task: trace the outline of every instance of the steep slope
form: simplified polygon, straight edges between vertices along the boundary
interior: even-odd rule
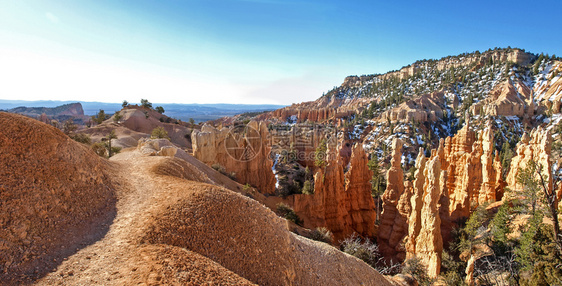
[[[0,136],[0,187],[1,191],[0,218],[0,280],[2,284],[77,285],[190,284],[249,285],[340,285],[345,284],[390,285],[386,279],[365,263],[326,244],[309,240],[290,232],[287,221],[280,218],[259,202],[227,189],[239,190],[239,185],[200,162],[165,140],[143,140],[137,149],[118,154],[108,161],[99,157],[86,147],[73,141],[53,127],[19,115],[0,113],[0,123],[4,128]],[[146,151],[152,148],[159,156]]]
[[[54,272],[39,282],[48,285],[64,281],[65,284],[96,284],[115,285],[145,283],[171,284],[178,283],[203,283],[234,284],[253,282],[262,285],[339,285],[346,284],[389,285],[383,277],[364,263],[327,245],[302,238],[289,232],[286,221],[255,201],[220,187],[185,179],[191,171],[185,168],[186,175],[175,172],[169,175],[161,175],[165,166],[179,159],[157,156],[144,156],[137,150],[116,155],[111,159],[121,165],[119,177],[127,182],[128,187],[120,195],[117,206],[118,214],[108,233],[103,239],[81,251],[67,260]]]
[[[42,276],[79,248],[103,236],[115,214],[115,189],[117,184],[109,175],[116,170],[116,166],[98,157],[86,147],[73,141],[54,127],[20,115],[0,112],[0,125],[2,129],[0,135],[0,281],[15,283],[24,283]]]

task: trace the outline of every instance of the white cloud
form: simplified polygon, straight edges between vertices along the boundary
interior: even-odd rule
[[[59,18],[50,12],[46,12],[45,15],[47,19],[53,23],[55,23],[55,24],[60,22]]]

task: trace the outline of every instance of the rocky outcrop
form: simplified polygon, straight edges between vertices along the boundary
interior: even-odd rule
[[[425,167],[423,167],[423,176],[419,172],[416,180],[424,179],[423,188],[423,196],[421,210],[420,205],[416,204],[416,208],[411,209],[416,212],[415,221],[414,233],[409,236],[409,244],[408,257],[416,256],[421,259],[422,263],[427,267],[429,277],[436,277],[440,274],[441,257],[443,246],[443,240],[441,232],[441,216],[435,214],[439,214],[442,206],[440,203],[442,197],[446,195],[446,172],[441,170],[441,165],[439,156],[432,156],[427,162]],[[419,190],[415,190],[417,194],[422,192]],[[416,237],[416,233],[419,227],[419,233]],[[420,198],[416,198],[417,204]]]
[[[186,136],[189,136],[190,129],[185,126],[179,124],[169,123],[165,121],[168,117],[159,113],[154,110],[136,106],[130,106],[120,111],[122,118],[118,121],[121,125],[131,130],[142,133],[151,134],[153,129],[160,127],[164,128],[166,132],[167,132],[171,142],[181,147],[189,147],[189,142]],[[113,123],[113,117],[107,120],[101,125],[95,126],[98,128]]]
[[[415,99],[407,101],[394,108],[384,112],[380,117],[379,121],[406,122],[423,122],[430,121],[434,122],[443,117],[444,92],[436,92],[429,94],[425,94]]]
[[[142,154],[150,156],[160,156],[175,157],[179,158],[184,159],[189,156],[185,151],[173,145],[169,140],[165,139],[159,139],[141,138],[138,142],[137,148]]]
[[[315,151],[319,146],[323,139],[329,148],[333,149],[337,148],[336,131],[333,127],[314,124],[305,124],[301,125],[297,124],[290,126],[284,124],[276,125],[269,125],[269,141],[268,143],[271,148],[271,157],[275,159],[275,155],[287,156],[290,151],[296,156],[295,160],[304,166],[311,168],[315,168]],[[352,148],[345,148],[350,151]]]
[[[371,195],[371,189],[370,180],[372,175],[367,166],[367,157],[361,145],[357,143],[353,149],[349,171],[344,175],[342,160],[335,150],[329,149],[327,166],[315,173],[314,194],[309,195],[301,194],[294,195],[289,198],[294,210],[304,221],[304,227],[312,228],[325,226],[334,234],[334,243],[337,244],[354,233],[366,237],[372,237],[374,233],[374,226],[376,215],[374,201]]]
[[[536,108],[530,89],[522,82],[518,80],[513,81],[510,78],[503,83],[498,85],[490,92],[488,97],[483,101],[475,104],[470,107],[471,112],[473,115],[477,115],[481,114],[495,116],[510,116],[529,117],[533,115]]]
[[[155,210],[151,210],[151,218],[147,224],[143,244],[169,245],[192,251],[211,258],[225,268],[259,285],[391,285],[382,275],[362,261],[325,244],[307,239],[290,232],[286,221],[256,201],[215,186],[192,184],[183,184],[175,187],[181,190],[180,195],[167,200]],[[219,285],[233,285],[234,283],[219,283]],[[218,205],[217,202],[229,202]],[[170,189],[174,186],[165,185]]]
[[[549,131],[538,127],[529,134],[525,133],[518,144],[516,151],[516,155],[512,160],[510,166],[510,170],[507,176],[506,180],[508,188],[515,191],[519,190],[523,187],[516,181],[521,169],[525,169],[531,161],[535,162],[538,166],[542,166],[543,170],[542,174],[549,190],[553,190],[553,179],[551,174],[552,164],[550,159],[551,153],[552,137]]]
[[[370,237],[374,236],[374,227],[376,216],[374,201],[371,195],[371,185],[372,173],[367,166],[368,160],[367,156],[361,144],[359,143],[353,146],[350,162],[350,167],[345,176],[345,188],[346,202],[345,206],[351,219],[351,229],[355,232],[363,236]]]
[[[451,220],[455,221],[462,217],[469,218],[471,206],[476,206],[485,202],[495,202],[502,193],[503,183],[501,177],[501,164],[498,157],[494,153],[493,131],[490,126],[481,133],[478,140],[476,140],[476,133],[470,130],[470,125],[466,124],[454,137],[449,137],[445,140],[443,153],[442,168],[447,170],[447,187],[449,194],[449,208],[451,215]]]
[[[554,113],[561,113],[562,95],[562,77],[558,76],[562,71],[562,62],[558,61],[553,61],[552,66],[550,70],[547,74],[540,74],[537,79],[532,92],[548,110],[550,110]]]
[[[406,244],[407,259],[415,257],[416,251],[416,241],[421,229],[421,212],[423,205],[425,179],[424,172],[427,159],[424,155],[423,148],[420,148],[415,165],[416,171],[414,175],[415,179],[413,183],[413,189],[411,199],[411,211],[408,217],[408,238]]]
[[[276,119],[283,121],[289,121],[297,123],[334,121],[336,119],[347,117],[354,114],[358,114],[374,99],[370,98],[341,98],[337,95],[327,95],[322,97],[315,101],[305,102],[291,105],[287,107],[263,114],[257,117],[257,120]],[[353,80],[346,84],[360,83],[363,81],[353,81]],[[347,78],[344,86],[348,80]]]
[[[230,173],[234,172],[236,180],[243,184],[247,183],[255,187],[261,192],[265,194],[273,194],[275,190],[275,178],[272,169],[273,163],[269,156],[268,132],[266,123],[262,122],[251,121],[248,125],[236,126],[219,130],[209,125],[204,125],[200,131],[194,130],[191,136],[194,156],[201,161],[210,166],[217,164],[224,168],[226,172]]]
[[[497,196],[501,196],[503,185],[501,174],[502,173],[501,164],[498,152],[494,152],[494,136],[491,128],[489,127],[482,132],[480,137],[483,153],[481,157],[482,171],[482,183],[478,198],[478,205],[482,204],[486,202],[494,202],[501,199]]]
[[[407,214],[400,211],[398,207],[405,188],[403,171],[401,166],[402,142],[400,139],[394,139],[392,143],[392,152],[391,166],[387,173],[387,187],[382,197],[382,206],[383,210],[381,216],[378,237],[379,246],[382,254],[389,260],[393,259],[404,258],[405,254],[401,244],[402,240],[407,233],[408,228],[407,223]],[[405,207],[405,202],[400,205]],[[406,200],[407,198],[402,199]]]

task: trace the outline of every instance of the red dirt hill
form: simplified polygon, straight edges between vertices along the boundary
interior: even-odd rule
[[[59,130],[36,120],[19,115],[0,112],[0,193],[0,281],[7,283],[22,283],[31,281],[51,271],[62,259],[103,234],[105,230],[103,225],[110,222],[114,214],[115,197],[113,191],[113,185],[108,175],[113,165],[109,162],[100,158],[84,146],[70,139]]]

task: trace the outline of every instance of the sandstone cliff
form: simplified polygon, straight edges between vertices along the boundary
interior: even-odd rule
[[[446,172],[441,170],[440,162],[438,156],[434,156],[428,161],[424,171],[424,190],[423,205],[419,213],[420,219],[420,228],[419,235],[412,241],[415,241],[415,254],[427,267],[429,277],[435,277],[440,274],[441,259],[441,255],[443,248],[443,240],[441,234],[441,217],[438,215],[440,206],[439,203],[441,196],[446,191],[444,187],[445,185]]]
[[[255,187],[261,192],[265,194],[273,194],[275,190],[275,178],[272,169],[273,163],[269,156],[269,152],[270,148],[268,143],[269,135],[265,122],[260,122],[252,121],[246,126],[236,126],[219,130],[209,125],[204,125],[200,131],[194,130],[191,136],[193,147],[193,156],[208,165],[219,164],[229,173],[234,172],[237,181],[243,184],[247,183]]]
[[[383,204],[382,205],[383,210],[381,214],[380,224],[378,234],[378,241],[381,252],[388,260],[401,260],[405,257],[403,247],[401,243],[408,231],[406,210],[399,209],[399,206],[404,207],[405,203],[400,204],[400,200],[409,201],[407,195],[402,199],[404,192],[404,177],[401,165],[402,147],[403,143],[399,138],[392,141],[392,153],[391,166],[387,173],[387,187],[382,197]]]
[[[415,99],[407,101],[394,108],[382,113],[379,119],[380,121],[405,122],[423,122],[430,121],[435,122],[443,117],[444,92],[436,92],[434,93],[422,95]]]
[[[533,115],[536,108],[536,105],[533,99],[530,88],[521,81],[519,80],[515,80],[507,79],[506,81],[498,85],[490,92],[488,97],[483,101],[475,104],[470,107],[472,114],[476,115],[480,114],[496,116],[510,116],[529,117]]]
[[[535,129],[529,134],[525,133],[518,144],[516,151],[516,156],[512,159],[509,172],[506,179],[507,185],[511,190],[517,190],[521,189],[521,185],[517,181],[517,177],[520,173],[520,169],[525,169],[530,161],[533,161],[544,169],[542,173],[549,190],[553,190],[553,179],[551,173],[552,168],[551,155],[551,151],[552,137],[549,130],[545,130],[539,127],[540,128]]]
[[[500,198],[496,195],[502,193],[501,166],[498,157],[494,155],[494,151],[493,132],[490,126],[481,133],[478,140],[476,140],[476,133],[470,130],[469,124],[467,124],[453,137],[449,137],[445,140],[444,147],[444,156],[442,162],[442,168],[447,169],[447,186],[450,201],[449,208],[451,215],[451,220],[455,221],[462,217],[468,218],[471,210],[471,203],[473,208],[485,202],[494,202]]]
[[[448,209],[449,200],[446,183],[448,172],[441,170],[441,154],[435,149],[429,159],[424,156],[421,149],[416,162],[416,171],[411,200],[411,210],[408,220],[409,224],[408,235],[406,243],[407,258],[419,257],[427,268],[428,273],[431,277],[435,277],[440,274],[441,258],[444,242],[448,240],[451,226]]]
[[[277,119],[283,121],[289,120],[298,123],[303,123],[308,121],[315,122],[323,122],[347,117],[361,112],[373,99],[367,98],[339,98],[336,96],[324,96],[315,101],[305,102],[296,104],[261,115],[257,117],[258,120],[273,119]]]
[[[370,237],[374,236],[374,227],[376,216],[374,201],[371,195],[371,184],[372,172],[367,168],[368,159],[361,143],[353,145],[350,163],[350,167],[345,176],[345,188],[346,202],[345,206],[351,218],[351,229],[355,232],[363,236]]]
[[[297,194],[290,197],[291,203],[295,211],[304,221],[304,225],[309,228],[325,226],[334,234],[334,243],[337,244],[355,233],[362,236],[369,237],[374,236],[374,226],[376,215],[374,201],[371,195],[371,189],[370,180],[372,175],[367,166],[367,157],[361,145],[357,143],[353,148],[349,171],[344,175],[342,160],[335,150],[329,150],[328,165],[315,174],[314,195]]]

